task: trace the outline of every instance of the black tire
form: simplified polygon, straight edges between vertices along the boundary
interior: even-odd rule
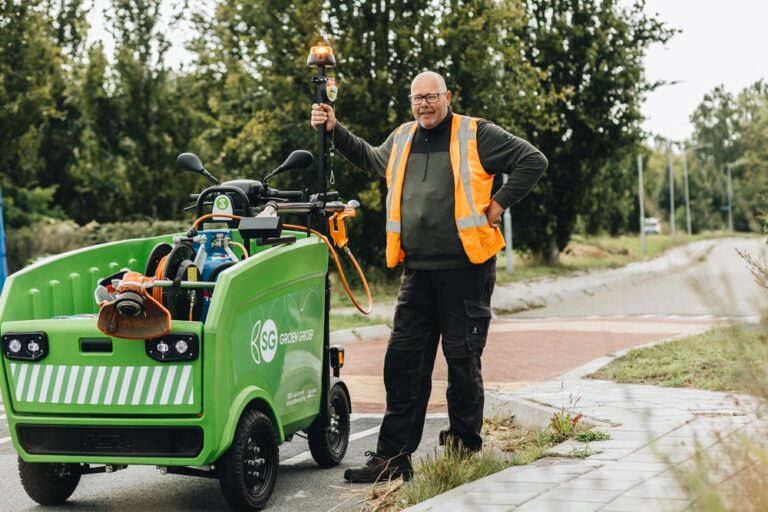
[[[245,511],[261,510],[269,501],[274,490],[279,464],[278,445],[274,426],[267,416],[257,410],[246,410],[240,419],[231,446],[217,464],[222,492],[229,505],[236,510]]]
[[[350,412],[348,395],[344,387],[338,384],[331,387],[329,399],[329,413],[327,418],[319,416],[308,430],[308,439],[310,451],[314,460],[322,467],[333,467],[338,465],[345,456],[349,442],[350,426]]]
[[[54,463],[28,463],[19,458],[18,467],[22,485],[29,497],[41,505],[55,505],[64,503],[73,493],[77,487],[81,477],[80,466],[76,464]]]

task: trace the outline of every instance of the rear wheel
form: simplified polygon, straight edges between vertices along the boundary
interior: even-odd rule
[[[76,464],[56,463],[28,463],[19,458],[18,465],[21,483],[29,497],[41,505],[55,505],[64,503],[73,493],[78,485],[81,477],[80,466]]]
[[[350,412],[348,395],[342,385],[337,384],[332,387],[330,391],[328,417],[319,416],[308,430],[308,439],[310,451],[317,464],[323,467],[334,467],[341,462],[347,450],[350,431]]]
[[[278,447],[274,426],[267,416],[257,410],[249,410],[243,413],[236,430],[232,445],[217,464],[220,476],[220,484],[224,497],[234,509],[244,511],[261,510],[268,502],[274,489],[279,464]]]

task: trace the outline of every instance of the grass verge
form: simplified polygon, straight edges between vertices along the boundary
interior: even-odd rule
[[[379,316],[364,316],[359,314],[345,315],[335,314],[331,313],[329,319],[330,330],[332,331],[346,329],[351,329],[383,324],[388,325],[391,329],[392,325],[392,319]]]
[[[652,384],[669,387],[683,387],[710,390],[758,394],[760,390],[755,388],[755,384],[760,381],[768,362],[768,326],[762,325],[757,327],[741,326],[715,329],[703,334],[682,339],[653,347],[633,350],[587,377],[627,383]]]
[[[584,423],[580,414],[573,415],[563,410],[555,414],[546,428],[535,430],[520,427],[510,418],[486,418],[483,425],[484,447],[482,451],[471,455],[450,445],[420,460],[416,466],[414,479],[406,483],[399,479],[372,486],[366,490],[365,503],[361,509],[370,512],[397,511],[419,503],[464,484],[483,478],[512,466],[529,464],[547,455],[549,449],[565,440],[592,432],[591,426]],[[570,456],[581,457],[595,453],[588,448]],[[595,432],[594,438],[608,439],[607,433]]]

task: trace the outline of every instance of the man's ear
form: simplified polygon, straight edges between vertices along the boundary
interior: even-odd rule
[[[449,90],[447,90],[445,94],[445,96],[447,100],[448,104],[450,104],[452,97],[452,92]]]

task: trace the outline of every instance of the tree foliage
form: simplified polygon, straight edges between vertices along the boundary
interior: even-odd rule
[[[643,94],[653,87],[645,79],[642,59],[648,46],[654,43],[666,41],[672,34],[660,21],[644,13],[644,1],[638,0],[625,7],[625,3],[613,0],[525,0],[528,22],[523,33],[526,56],[535,66],[547,72],[545,80],[566,97],[555,106],[559,125],[557,130],[534,134],[533,140],[550,160],[549,169],[530,198],[516,210],[530,227],[516,236],[516,241],[538,253],[548,262],[557,262],[559,252],[569,241],[579,214],[590,192],[603,190],[598,184],[620,164],[622,155],[638,145],[642,135],[640,106]]]

